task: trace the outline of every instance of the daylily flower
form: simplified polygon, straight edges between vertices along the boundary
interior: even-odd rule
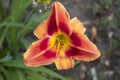
[[[62,70],[72,68],[74,67],[74,60],[91,61],[97,59],[100,55],[100,53],[96,46],[91,42],[85,34],[84,34],[86,30],[85,28],[79,20],[75,17],[72,19],[70,19],[70,17],[68,13],[62,4],[58,2],[54,2],[52,5],[51,12],[48,18],[45,20],[40,24],[38,26],[35,30],[34,32],[35,36],[40,40],[33,42],[24,54],[24,61],[26,65],[31,66],[36,66],[47,65],[51,64],[55,62],[55,64],[58,70]]]

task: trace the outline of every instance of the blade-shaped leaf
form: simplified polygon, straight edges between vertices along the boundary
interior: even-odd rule
[[[16,69],[16,73],[19,80],[26,80],[25,74],[22,69]]]
[[[28,67],[24,65],[23,61],[18,59],[19,60],[13,60],[9,62],[4,63],[5,66],[10,67],[15,67],[20,68],[33,70],[33,71],[45,73],[55,78],[58,78],[62,80],[65,80],[65,78],[53,71],[49,69],[42,66],[38,67]],[[17,64],[17,65],[16,66],[16,64]]]
[[[4,57],[0,59],[0,62],[7,62],[11,60],[12,58],[12,57],[8,52],[7,55]]]
[[[26,70],[25,72],[26,72],[28,80],[50,80],[48,79],[44,76],[41,75],[41,74],[28,70],[30,71]]]
[[[6,35],[8,28],[6,28],[8,27],[4,28],[3,32],[0,36],[0,48],[1,48],[4,41],[4,39]]]
[[[4,66],[0,65],[0,72],[3,73],[3,74],[6,78],[6,80],[9,80],[10,78],[9,72]]]

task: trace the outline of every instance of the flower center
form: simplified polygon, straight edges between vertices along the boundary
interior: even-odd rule
[[[56,40],[54,46],[58,49],[62,49],[65,43],[65,37],[62,35],[58,35],[56,38]]]
[[[70,40],[68,36],[69,35],[67,35],[64,33],[56,33],[53,35],[52,36],[50,40],[50,45],[51,45],[53,50],[57,52],[57,54],[59,54],[61,56],[65,56],[65,53],[64,53],[67,48],[68,50],[69,46]]]

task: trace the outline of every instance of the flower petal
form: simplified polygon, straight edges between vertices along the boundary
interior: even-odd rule
[[[75,32],[81,33],[85,33],[86,29],[80,21],[75,17],[74,18],[70,20],[70,24],[72,28]]]
[[[43,22],[38,25],[38,26],[34,31],[34,35],[39,39],[44,36],[46,35],[47,26],[47,22],[45,21],[43,21]]]
[[[38,56],[30,58],[31,59],[24,59],[26,65],[31,66],[35,66],[48,65],[53,63],[56,59],[56,52],[55,52],[51,50],[47,50],[43,52],[40,52]]]
[[[33,43],[27,50],[24,54],[24,60],[26,65],[33,66],[37,66],[46,64],[50,64],[54,61],[56,57],[56,54],[53,50],[52,52],[48,46],[49,41],[49,37],[46,37],[42,39]]]
[[[71,57],[76,60],[90,61],[97,59],[99,56],[98,55],[88,51],[81,48],[72,47],[66,51],[66,55],[69,57]]]
[[[47,21],[48,21],[47,28],[47,32],[50,36],[51,35],[58,31],[58,27],[57,29],[58,23],[57,25],[56,19],[55,8],[52,8],[51,14],[50,15]]]
[[[30,44],[30,46],[24,54],[24,58],[28,58],[33,56],[38,55],[38,53],[42,51],[47,49],[48,47],[49,37],[46,37],[42,39],[37,41],[33,42],[31,46]]]
[[[47,31],[49,35],[51,35],[55,32],[60,30],[61,31],[66,33],[69,34],[70,32],[69,22],[70,18],[68,13],[62,4],[58,2],[55,2],[54,4],[53,2],[52,9],[49,19],[48,17],[48,30]]]
[[[81,56],[83,55],[85,57],[81,59],[80,57],[80,60],[88,61],[96,59],[100,56],[100,52],[99,51],[95,45],[96,44],[94,44],[87,38],[88,37],[83,34],[82,34],[78,33],[80,34],[73,32],[71,36],[70,37],[72,42],[71,46],[76,48],[77,49],[72,48],[74,49],[67,52],[68,53],[72,55],[72,54],[75,55],[73,54],[78,54],[77,57],[78,55]]]
[[[74,60],[72,58],[68,57],[58,57],[55,62],[55,64],[58,70],[63,70],[67,69],[75,67],[74,66]]]

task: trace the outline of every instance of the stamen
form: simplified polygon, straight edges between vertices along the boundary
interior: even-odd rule
[[[63,35],[58,35],[56,38],[55,44],[54,44],[56,48],[60,50],[61,49],[63,48],[65,41],[65,39]]]

